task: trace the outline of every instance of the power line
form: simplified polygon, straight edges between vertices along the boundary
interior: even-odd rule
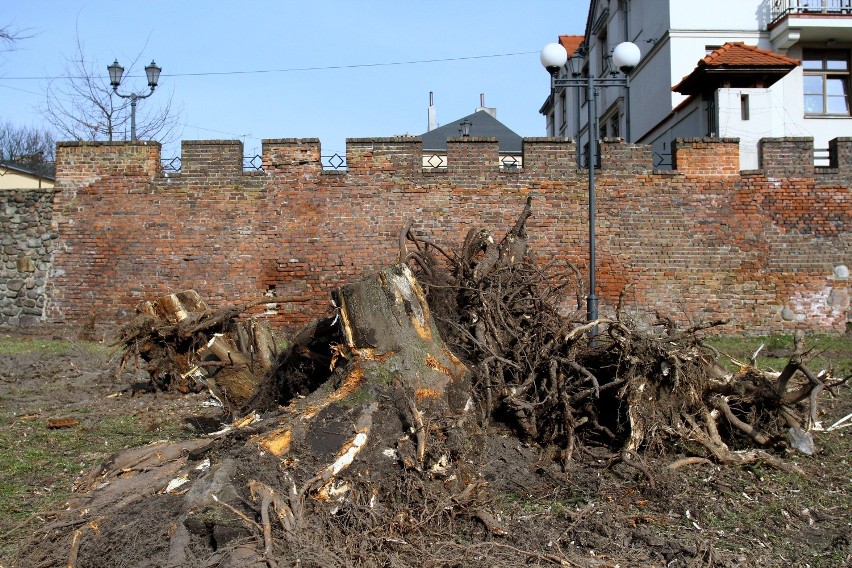
[[[42,95],[45,93],[40,93],[27,90],[5,85],[0,84],[0,88],[3,88],[17,91],[35,95]]]
[[[241,70],[188,73],[165,73],[161,76],[178,77],[219,76],[234,75],[263,74],[318,71],[379,67],[439,63],[499,58],[535,54],[539,52],[511,52],[513,53],[494,54],[418,60],[340,65],[305,67],[298,67],[277,69]],[[87,77],[79,76],[44,76],[40,77],[30,76],[22,76],[20,77],[4,77],[3,80],[46,80],[69,79],[83,79]]]

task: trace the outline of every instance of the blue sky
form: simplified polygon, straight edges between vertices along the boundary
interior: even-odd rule
[[[25,2],[3,2],[0,25],[20,30],[30,37],[19,41],[15,50],[0,54],[0,119],[24,126],[47,127],[38,111],[48,78],[63,75],[79,34],[85,53],[106,76],[106,66],[116,59],[126,67],[138,56],[139,68],[121,84],[125,90],[147,91],[142,67],[153,59],[163,68],[158,92],[138,105],[155,104],[157,97],[172,96],[173,104],[182,108],[179,139],[243,139],[246,154],[259,153],[262,138],[319,137],[324,154],[345,151],[345,138],[421,134],[426,130],[429,91],[433,91],[440,126],[473,112],[484,92],[486,106],[497,107],[497,118],[522,136],[541,136],[545,134],[544,118],[537,112],[547,95],[549,78],[537,59],[541,47],[561,34],[583,34],[589,0],[471,1],[467,0],[393,1],[254,1],[232,2],[184,0],[122,2],[91,0],[29,0]],[[179,153],[177,143],[164,148],[164,155]],[[404,62],[446,60],[428,63]]]

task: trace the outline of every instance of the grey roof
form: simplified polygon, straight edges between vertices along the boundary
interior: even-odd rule
[[[34,168],[15,163],[7,162],[0,162],[0,167],[23,174],[31,175],[47,179],[51,181],[55,181],[55,162],[45,162],[37,168]]]
[[[461,136],[461,128],[460,123],[466,120],[471,123],[470,137],[496,137],[498,141],[498,148],[501,153],[522,153],[522,137],[511,130],[486,111],[482,110],[451,122],[433,130],[422,134],[422,145],[424,151],[447,151],[447,138],[456,138]]]

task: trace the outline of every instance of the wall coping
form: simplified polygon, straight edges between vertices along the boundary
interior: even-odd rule
[[[137,141],[133,142],[127,141],[62,141],[56,142],[57,148],[86,147],[98,147],[102,146],[121,147],[129,147],[138,146],[142,147],[151,146],[162,147],[161,143],[157,141]]]
[[[852,137],[839,137],[830,141],[832,163],[825,167],[813,166],[813,137],[772,137],[761,139],[759,144],[760,164],[759,171],[773,175],[786,171],[799,177],[813,177],[817,174],[823,182],[833,176],[841,183],[846,183],[852,172]],[[754,175],[752,171],[740,170],[733,161],[720,170],[719,152],[733,157],[739,144],[739,138],[723,137],[679,137],[674,140],[673,153],[674,172],[686,175]],[[373,160],[382,159],[381,168],[387,170],[389,157],[391,167],[410,168],[419,160],[415,155],[422,146],[422,136],[392,136],[392,137],[347,138],[347,154],[353,163],[359,159],[358,171],[368,171]],[[232,175],[241,168],[236,155],[244,146],[241,140],[221,140],[183,140],[180,145],[184,166],[202,164],[207,175],[214,175],[218,170],[224,175]],[[319,138],[263,138],[262,154],[265,162],[315,169],[321,168],[321,146]],[[577,143],[573,140],[555,137],[524,137],[521,153],[532,168],[540,161],[556,159],[564,162],[563,167],[571,169],[569,162]],[[470,161],[473,167],[484,170],[499,169],[499,164],[490,157],[499,141],[497,137],[452,137],[447,140],[456,160]],[[605,153],[621,153],[617,167],[603,168],[610,171],[664,171],[654,167],[649,145],[625,142],[620,138],[606,138],[600,142]],[[57,143],[57,155],[66,150],[104,147],[126,152],[129,160],[136,160],[136,152],[145,148],[145,160],[162,155],[162,144],[151,141],[65,141]],[[681,151],[689,156],[679,163],[676,158]],[[413,155],[400,162],[403,154]]]

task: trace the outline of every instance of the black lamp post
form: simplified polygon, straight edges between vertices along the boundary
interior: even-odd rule
[[[589,294],[587,298],[587,320],[591,322],[598,319],[598,297],[596,293],[595,220],[595,168],[598,161],[598,153],[597,138],[599,129],[598,122],[598,96],[600,88],[615,86],[629,89],[627,77],[638,64],[640,57],[639,47],[630,42],[624,42],[615,47],[612,56],[613,63],[626,76],[617,78],[614,71],[611,77],[594,78],[590,72],[586,78],[557,78],[558,71],[568,62],[568,55],[564,47],[558,43],[547,44],[542,51],[540,57],[541,63],[551,75],[551,87],[553,91],[566,88],[586,89],[587,97],[589,149],[588,156],[589,215]],[[628,142],[630,137],[629,99],[626,100],[626,132]]]
[[[464,137],[469,137],[470,135],[470,131],[472,124],[472,123],[466,120],[465,120],[460,123],[460,132],[463,138]]]
[[[125,95],[118,92],[117,90],[121,82],[122,76],[124,72],[124,68],[115,59],[114,63],[107,67],[110,79],[110,83],[116,95],[122,98],[129,98],[131,102],[131,141],[136,141],[136,124],[135,117],[137,100],[149,97],[154,91],[158,84],[158,80],[162,69],[153,60],[145,69],[150,90],[147,94],[142,94],[132,93]]]

